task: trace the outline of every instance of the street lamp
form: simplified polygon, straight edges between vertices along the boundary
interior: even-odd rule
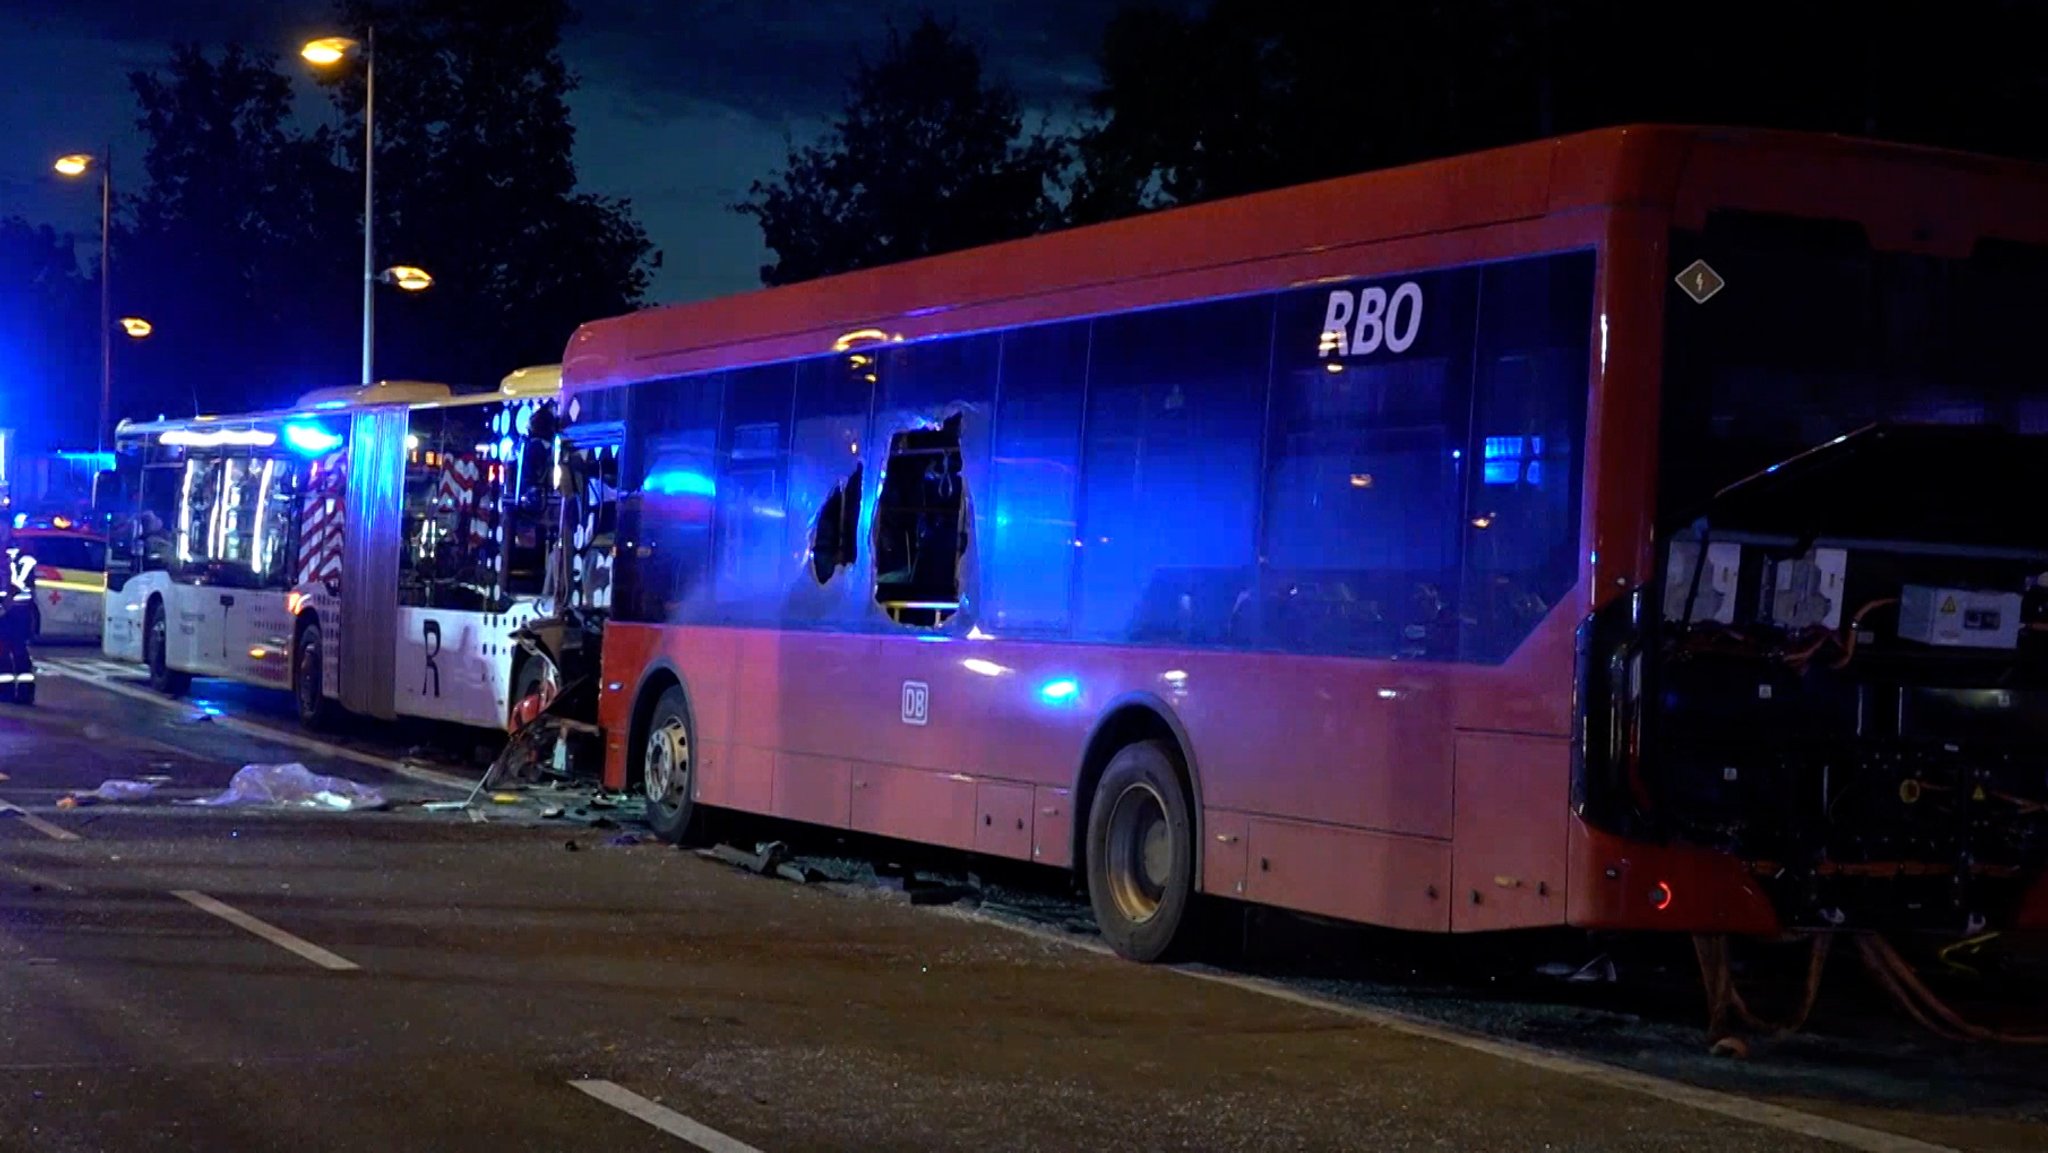
[[[153,332],[153,324],[144,317],[121,317],[120,324],[125,334],[131,338],[139,340],[149,337]]]
[[[363,284],[362,376],[365,384],[373,383],[374,286],[376,281],[373,236],[374,174],[374,30],[366,32],[365,41],[339,36],[325,37],[309,41],[301,49],[301,56],[316,67],[329,67],[340,63],[352,55],[360,56],[364,63],[365,79],[364,133]]]
[[[406,292],[420,292],[432,286],[433,278],[428,272],[415,266],[398,265],[387,269],[380,274],[380,279],[397,287]]]
[[[110,281],[111,149],[110,144],[99,157],[83,153],[68,154],[57,159],[52,166],[57,173],[68,178],[80,177],[97,164],[101,179],[101,227],[100,264],[101,311],[100,324],[101,350],[101,386],[100,407],[95,436],[95,451],[103,451],[110,420],[111,388],[111,337],[112,327]]]

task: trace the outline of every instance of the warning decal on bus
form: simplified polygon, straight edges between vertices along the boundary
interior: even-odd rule
[[[1703,259],[1697,259],[1680,272],[1675,280],[1684,292],[1697,303],[1704,304],[1725,287],[1725,280]]]

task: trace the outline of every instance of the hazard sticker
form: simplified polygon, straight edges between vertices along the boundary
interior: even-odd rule
[[[1958,610],[1957,600],[1951,595],[1945,599],[1939,611],[1943,614],[1955,614]]]
[[[1725,279],[1702,259],[1694,261],[1675,277],[1676,282],[1695,303],[1704,304],[1725,287]]]

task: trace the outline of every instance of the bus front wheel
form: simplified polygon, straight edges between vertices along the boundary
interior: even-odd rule
[[[318,619],[309,619],[300,626],[293,652],[293,691],[300,723],[310,729],[319,729],[327,726],[333,718],[334,706],[324,693],[324,666],[320,625]]]
[[[696,840],[702,820],[693,800],[694,749],[686,695],[680,686],[671,686],[660,696],[650,716],[639,759],[639,778],[646,801],[646,819],[653,832],[664,840],[678,845]]]
[[[190,675],[169,667],[167,653],[167,618],[161,601],[151,601],[145,619],[144,658],[150,684],[156,691],[173,697],[181,696],[190,689]]]
[[[1110,760],[1089,808],[1085,868],[1090,901],[1103,937],[1120,956],[1140,962],[1161,961],[1185,950],[1192,933],[1195,895],[1192,803],[1180,779],[1173,750],[1161,741],[1144,741],[1125,746]]]

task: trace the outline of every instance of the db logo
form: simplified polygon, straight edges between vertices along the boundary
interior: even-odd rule
[[[918,681],[907,681],[902,684],[901,699],[901,721],[907,725],[922,726],[928,724],[929,706],[929,688],[927,683]]]

